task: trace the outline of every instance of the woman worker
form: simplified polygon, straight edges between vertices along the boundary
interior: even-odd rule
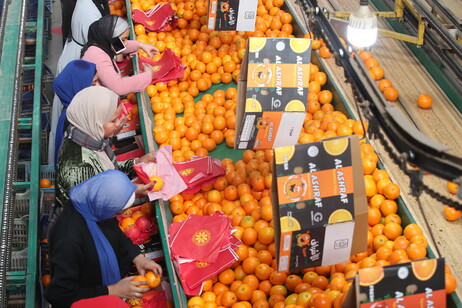
[[[124,19],[115,15],[107,15],[92,24],[89,29],[88,38],[88,42],[82,50],[82,58],[80,59],[95,63],[98,73],[101,85],[105,86],[119,95],[125,95],[132,92],[139,92],[144,90],[152,81],[153,71],[148,65],[145,65],[145,72],[143,73],[127,77],[122,77],[116,63],[115,59],[116,55],[121,54],[127,55],[131,53],[137,52],[140,48],[144,51],[151,57],[155,56],[159,52],[157,48],[150,44],[131,40],[128,40],[129,34],[129,25]]]
[[[65,130],[68,126],[68,122],[66,116],[66,111],[74,96],[83,89],[90,86],[100,85],[98,79],[98,75],[96,71],[96,65],[93,63],[81,60],[73,60],[64,69],[55,79],[53,83],[53,87],[57,96],[59,97],[63,110],[57,122],[57,126],[55,134],[54,155],[54,161],[57,161],[58,150],[59,150]]]
[[[67,118],[70,123],[59,151],[56,174],[56,201],[57,210],[65,205],[68,201],[71,188],[97,174],[109,169],[118,169],[133,179],[136,175],[132,167],[136,163],[154,161],[153,153],[149,153],[137,159],[131,159],[121,162],[117,162],[115,155],[110,145],[110,139],[121,130],[128,118],[122,111],[122,105],[118,105],[119,99],[118,95],[106,88],[99,86],[92,86],[84,89],[76,94],[67,110]],[[136,194],[145,193],[154,183],[137,185]]]
[[[127,236],[122,232],[114,215],[131,206],[135,197],[136,186],[132,184],[127,176],[118,170],[107,170],[83,182],[71,189],[70,194],[70,201],[57,222],[49,239],[50,249],[51,281],[46,290],[46,299],[55,307],[69,307],[73,303],[81,299],[90,298],[105,295],[113,295],[123,298],[132,298],[139,297],[150,288],[139,288],[148,282],[132,281],[132,277],[123,278],[134,264],[140,275],[144,275],[147,270],[153,271],[156,276],[162,275],[162,269],[157,263],[144,257],[140,252],[139,247],[133,244]]]
[[[77,0],[76,2],[71,0],[62,0],[63,16],[63,36],[66,36],[64,47],[57,64],[56,73],[57,77],[71,61],[80,59],[81,48],[87,43],[88,30],[91,24],[106,15],[110,13],[107,0]],[[62,106],[59,98],[55,95],[53,102],[52,110],[51,127],[49,136],[48,163],[53,166],[56,162],[54,153],[60,148],[55,149],[55,133],[62,110]],[[69,20],[65,23],[64,20]]]

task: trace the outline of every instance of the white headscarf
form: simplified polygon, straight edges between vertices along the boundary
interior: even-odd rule
[[[119,36],[126,31],[129,27],[129,26],[128,22],[124,19],[120,17],[118,18],[117,19],[116,23],[112,36],[112,38],[118,37]]]
[[[92,86],[84,89],[76,94],[72,100],[67,110],[67,118],[69,122],[77,128],[90,136],[97,141],[102,141],[104,138],[104,130],[103,125],[111,119],[118,106],[118,102],[119,98],[117,94],[107,88],[99,86]],[[99,158],[105,170],[115,168],[113,163],[104,151],[95,151]]]

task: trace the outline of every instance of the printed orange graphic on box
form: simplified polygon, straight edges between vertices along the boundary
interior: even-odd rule
[[[367,202],[365,195],[361,160],[359,152],[359,141],[357,136],[351,136],[324,140],[320,142],[275,148],[274,152],[273,185],[277,187],[277,193],[273,195],[273,212],[278,223],[275,227],[280,234],[281,239],[277,246],[279,270],[287,271],[316,266],[322,266],[335,264],[347,261],[351,254],[367,250],[367,240],[363,234],[367,234]]]
[[[354,287],[350,288],[348,303],[344,303],[344,307],[351,307],[354,301],[360,308],[379,307],[446,307],[445,279],[444,258],[438,259],[427,259],[392,265],[381,267],[364,268],[359,270],[354,283]]]
[[[236,138],[235,149],[268,149],[283,146],[296,144],[298,139],[305,115],[309,81],[311,49],[311,40],[294,38],[249,38],[246,54],[242,64],[238,88]]]
[[[237,1],[223,0],[211,0],[209,3],[207,26],[209,30],[224,31],[255,31],[256,13],[258,1],[256,0]]]

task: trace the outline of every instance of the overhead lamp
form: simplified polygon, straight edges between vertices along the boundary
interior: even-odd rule
[[[349,23],[347,29],[347,38],[350,44],[354,46],[361,47],[368,47],[374,44],[377,38],[377,34],[378,30],[377,25],[377,17],[371,11],[368,6],[369,2],[368,0],[360,0],[360,5],[358,9],[354,12],[350,14],[349,19]]]

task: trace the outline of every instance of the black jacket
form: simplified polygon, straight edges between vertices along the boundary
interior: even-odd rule
[[[72,303],[81,299],[90,298],[108,294],[108,288],[102,285],[101,269],[97,252],[94,242],[84,218],[77,211],[70,202],[64,209],[60,218],[52,230],[49,239],[50,249],[49,253],[51,268],[51,282],[46,289],[46,299],[55,307],[70,307]],[[121,277],[125,276],[133,265],[133,260],[140,252],[139,247],[133,244],[127,236],[119,229],[117,219],[112,218],[99,223],[97,223],[114,250],[119,263]]]

